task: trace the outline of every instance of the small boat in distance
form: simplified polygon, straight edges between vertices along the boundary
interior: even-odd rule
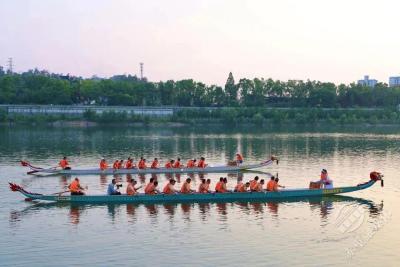
[[[273,156],[269,159],[258,163],[251,164],[247,164],[231,166],[230,165],[220,166],[208,166],[204,168],[192,167],[194,168],[168,168],[162,167],[154,169],[152,168],[140,169],[136,168],[128,169],[123,168],[119,169],[108,168],[104,170],[99,169],[101,168],[83,169],[68,169],[46,168],[36,167],[25,161],[21,161],[21,165],[25,167],[29,167],[31,170],[26,174],[38,174],[61,175],[94,175],[99,174],[104,175],[127,174],[152,174],[175,173],[226,173],[243,171],[258,168],[265,167],[271,165],[275,160],[278,164],[278,159]]]
[[[29,192],[17,184],[9,183],[11,191],[18,191],[30,200],[39,200],[66,203],[114,203],[130,203],[141,204],[164,203],[200,202],[224,202],[247,201],[258,201],[281,200],[304,197],[319,197],[328,196],[352,192],[367,189],[380,180],[383,187],[382,175],[376,177],[372,177],[368,182],[354,186],[340,187],[329,189],[311,189],[307,188],[299,189],[286,189],[274,192],[250,192],[204,193],[178,194],[158,194],[154,195],[138,194],[130,196],[128,195],[74,195],[48,194],[46,195]]]

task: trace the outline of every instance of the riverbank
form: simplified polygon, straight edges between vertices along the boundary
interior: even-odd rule
[[[112,111],[102,112],[101,114],[88,110],[79,116],[68,114],[28,114],[8,113],[0,109],[0,123],[10,125],[19,124],[28,124],[32,125],[43,124],[49,124],[55,126],[69,125],[70,126],[82,126],[87,127],[105,124],[110,125],[130,125],[134,126],[153,125],[166,125],[178,127],[189,125],[209,124],[222,125],[255,125],[259,126],[278,125],[316,125],[320,124],[343,125],[352,125],[356,124],[367,125],[396,125],[400,124],[400,112],[395,109],[328,109],[306,108],[272,108],[268,109],[264,108],[234,108],[212,109],[203,108],[199,109],[184,109],[175,111],[171,116],[150,116],[139,114],[131,114],[124,111],[118,112]]]

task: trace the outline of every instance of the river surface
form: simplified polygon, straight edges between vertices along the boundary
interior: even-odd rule
[[[0,135],[0,266],[220,266],[398,266],[400,259],[400,128],[337,128],[323,129],[307,128],[255,129],[171,128],[115,128],[105,127],[83,128],[1,127]],[[24,185],[30,192],[55,193],[65,189],[72,178],[59,176],[39,177],[26,174],[26,170],[19,165],[19,160],[24,159],[40,166],[55,166],[63,155],[68,156],[73,167],[97,167],[100,158],[112,159],[143,156],[148,159],[159,157],[162,162],[179,156],[186,162],[187,158],[205,156],[209,165],[219,165],[232,158],[240,150],[247,162],[256,162],[269,158],[272,153],[280,158],[279,164],[259,170],[279,175],[280,182],[288,188],[307,187],[310,180],[317,180],[322,167],[327,169],[336,186],[354,185],[368,180],[370,171],[377,170],[385,174],[385,187],[376,184],[369,189],[344,196],[259,203],[231,203],[147,205],[60,205],[26,202],[20,194],[9,191],[7,182],[12,181]],[[81,183],[88,186],[88,194],[104,193],[113,176],[90,175],[81,177]],[[233,188],[238,178],[248,181],[256,175],[268,180],[268,173],[222,174],[229,178],[228,187]],[[212,179],[214,185],[220,174],[207,174],[203,177]],[[133,177],[142,184],[149,180],[150,176]],[[168,177],[157,175],[162,188]],[[193,186],[197,188],[200,177],[195,174]],[[175,176],[178,181],[183,181],[187,175]],[[121,176],[122,182],[127,176]]]

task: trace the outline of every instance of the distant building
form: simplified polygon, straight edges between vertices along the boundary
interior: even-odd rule
[[[394,77],[389,77],[389,86],[392,87],[400,86],[400,76],[392,76]]]
[[[372,87],[375,87],[378,82],[376,79],[369,79],[369,76],[367,75],[365,75],[363,80],[358,80],[357,84],[358,83],[360,85]]]

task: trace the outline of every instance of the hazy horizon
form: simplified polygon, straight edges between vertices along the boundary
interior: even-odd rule
[[[241,78],[269,78],[283,80],[316,80],[347,84],[368,76],[386,84],[389,76],[398,76],[400,72],[400,37],[397,33],[397,14],[400,4],[393,0],[377,1],[325,1],[307,0],[300,2],[291,0],[275,1],[235,1],[231,0],[187,1],[152,1],[146,2],[121,0],[115,1],[97,0],[78,1],[72,0],[32,0],[6,1],[2,0],[0,6],[0,65],[6,67],[7,58],[13,57],[16,73],[37,67],[54,72],[86,77],[96,76],[105,77],[120,74],[140,75],[139,62],[144,62],[144,74],[150,81],[192,79],[210,84],[224,85],[229,72],[233,72],[236,82]]]

